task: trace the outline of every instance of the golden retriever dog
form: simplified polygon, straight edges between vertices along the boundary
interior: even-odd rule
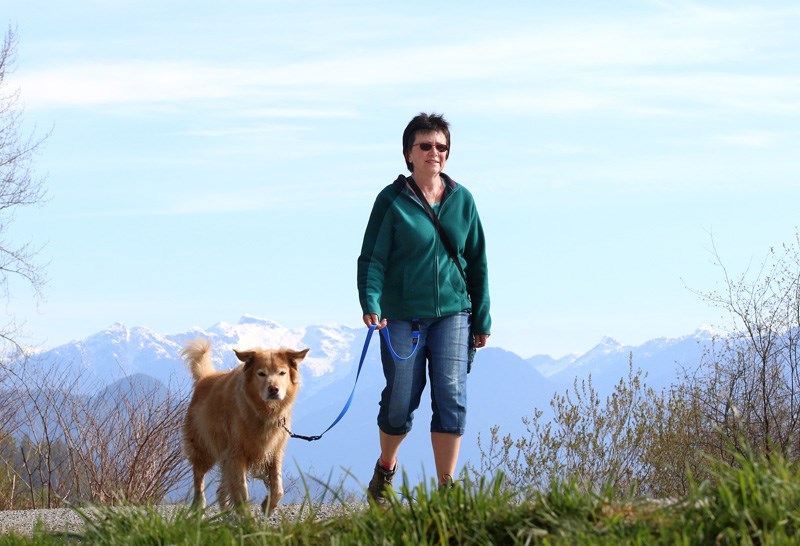
[[[229,371],[215,371],[211,359],[211,347],[209,341],[201,339],[189,342],[182,352],[194,379],[193,393],[187,412],[183,429],[183,448],[193,468],[194,490],[193,508],[205,509],[205,476],[216,463],[220,463],[221,475],[218,496],[221,506],[243,508],[248,501],[247,482],[248,472],[263,480],[269,491],[261,506],[264,513],[270,515],[284,494],[282,480],[282,458],[289,435],[286,429],[291,427],[291,410],[299,388],[298,364],[304,359],[309,349],[294,351],[290,349],[234,351],[242,364]]]

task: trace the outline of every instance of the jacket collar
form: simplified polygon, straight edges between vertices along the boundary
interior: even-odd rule
[[[460,185],[445,173],[440,173],[440,176],[445,186],[445,197],[450,193],[456,190]],[[413,196],[413,192],[408,185],[408,177],[402,174],[401,173],[393,183],[394,186],[400,191],[404,191]]]

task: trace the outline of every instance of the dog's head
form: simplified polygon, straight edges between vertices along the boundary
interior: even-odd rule
[[[243,370],[248,390],[255,390],[263,401],[284,401],[288,396],[293,397],[299,385],[299,376],[298,365],[305,357],[309,350],[296,351],[284,349],[266,350],[234,351],[238,359],[244,363]]]

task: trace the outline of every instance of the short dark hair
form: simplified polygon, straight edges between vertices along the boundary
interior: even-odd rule
[[[407,158],[412,148],[417,133],[440,132],[445,135],[446,141],[448,148],[446,158],[449,158],[450,149],[450,138],[449,123],[444,119],[443,115],[434,113],[428,114],[424,113],[420,113],[409,122],[403,133],[403,156],[409,171],[413,172],[413,165],[409,162]]]

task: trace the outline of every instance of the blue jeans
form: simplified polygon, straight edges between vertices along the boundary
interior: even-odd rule
[[[378,424],[380,430],[389,435],[402,435],[411,430],[414,411],[418,408],[426,382],[426,367],[430,378],[432,405],[431,431],[464,435],[466,420],[466,388],[469,342],[471,335],[471,315],[467,310],[457,314],[438,318],[419,319],[419,345],[413,357],[407,360],[396,360],[392,355],[383,336],[381,336],[381,356],[386,384],[381,396]],[[389,319],[387,325],[392,346],[399,357],[405,357],[412,352],[412,321]]]

